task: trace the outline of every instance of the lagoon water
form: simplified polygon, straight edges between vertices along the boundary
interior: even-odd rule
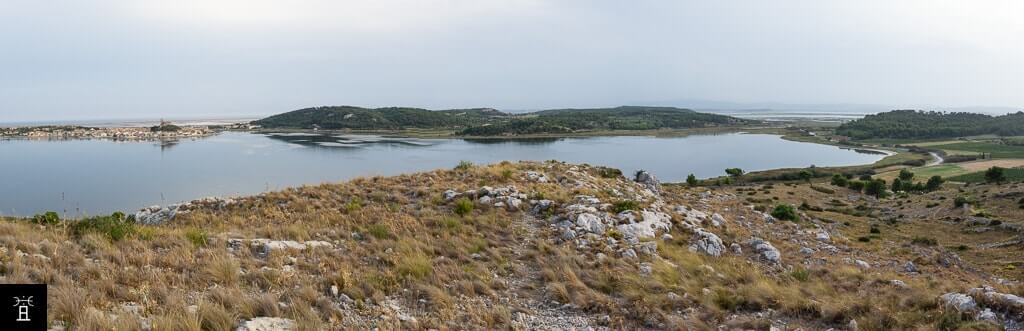
[[[690,172],[701,178],[720,175],[727,167],[738,167],[748,171],[790,167],[855,165],[874,162],[884,155],[861,153],[832,146],[788,141],[774,135],[736,133],[665,138],[655,137],[599,137],[501,140],[427,139],[387,138],[372,136],[293,134],[265,134],[226,132],[213,137],[175,142],[117,142],[106,140],[0,140],[0,216],[25,216],[47,211],[56,211],[70,217],[104,214],[119,210],[132,211],[142,207],[180,202],[208,196],[241,196],[306,184],[340,181],[359,176],[388,175],[452,167],[464,159],[478,164],[507,160],[558,160],[615,167],[627,174],[639,169],[648,170],[664,181],[682,181]]]

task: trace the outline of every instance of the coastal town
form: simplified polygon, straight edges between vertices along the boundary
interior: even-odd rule
[[[123,140],[158,140],[207,137],[216,133],[216,131],[207,126],[178,126],[162,120],[159,125],[148,127],[95,127],[62,125],[58,126],[44,126],[0,128],[0,137],[8,138],[49,139],[100,139]]]

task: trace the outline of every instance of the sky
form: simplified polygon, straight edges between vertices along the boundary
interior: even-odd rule
[[[129,118],[171,118],[265,115],[313,106],[334,105],[522,109],[632,105],[692,106],[708,101],[755,105],[759,103],[871,105],[896,108],[990,106],[1024,108],[1024,1],[819,1],[771,1],[375,0],[371,1],[309,0],[270,1],[260,0],[27,0],[0,0],[0,122]]]

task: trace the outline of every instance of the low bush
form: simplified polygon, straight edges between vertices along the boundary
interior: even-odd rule
[[[623,172],[619,169],[607,167],[600,166],[595,168],[595,170],[600,177],[607,178],[618,178],[623,176]]]
[[[208,241],[208,234],[204,230],[196,228],[191,228],[185,231],[185,236],[194,246],[199,247],[203,247],[207,245]]]
[[[832,189],[820,186],[812,185],[811,184],[811,188],[816,191],[823,193],[829,194],[833,194],[836,192]]]
[[[795,221],[797,217],[795,208],[793,206],[786,204],[777,204],[770,214],[774,217],[781,220],[786,220]]]
[[[458,165],[454,167],[455,170],[464,171],[469,169],[473,167],[474,165],[472,162],[464,160],[461,160]]]
[[[56,224],[60,222],[60,218],[58,214],[52,211],[49,211],[42,214],[35,215],[32,219],[32,221],[38,224],[48,225],[52,224]]]
[[[375,238],[380,239],[386,239],[391,237],[390,231],[386,225],[380,224],[373,224],[368,227],[367,232]]]
[[[474,208],[473,202],[466,198],[461,198],[456,200],[454,210],[455,213],[460,216],[464,216],[472,212]]]
[[[86,218],[76,222],[71,228],[72,232],[78,237],[86,233],[93,232],[104,234],[110,239],[114,241],[119,241],[135,233],[135,221],[134,217],[127,217],[121,212],[116,212],[108,216],[101,216]]]
[[[636,201],[630,200],[624,200],[615,202],[612,206],[612,210],[616,213],[619,213],[628,210],[638,210],[640,206]]]
[[[911,242],[913,244],[925,246],[933,246],[937,245],[937,240],[933,238],[927,237],[923,237],[917,236],[919,237],[914,237]]]

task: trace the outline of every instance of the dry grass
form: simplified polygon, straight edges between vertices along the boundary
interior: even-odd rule
[[[528,182],[520,179],[524,170],[542,171],[555,180],[570,166],[556,163],[508,163],[385,178],[361,178],[348,182],[290,189],[246,199],[226,209],[199,209],[163,226],[138,226],[135,234],[117,242],[95,232],[76,237],[59,225],[41,226],[21,220],[0,221],[0,246],[8,250],[0,262],[5,282],[45,282],[51,285],[51,317],[79,329],[139,329],[138,319],[120,308],[127,303],[137,304],[156,330],[234,329],[238,320],[261,316],[294,318],[303,330],[337,329],[345,325],[376,325],[385,329],[454,328],[509,329],[515,311],[529,311],[521,302],[560,302],[592,316],[609,315],[606,323],[610,328],[703,329],[718,325],[757,329],[767,326],[751,314],[770,308],[807,329],[838,327],[855,318],[863,330],[913,329],[934,324],[942,316],[933,298],[944,292],[978,285],[984,274],[940,266],[936,261],[952,247],[1002,238],[1000,233],[965,234],[963,225],[947,224],[931,217],[949,213],[956,187],[927,196],[912,196],[899,207],[899,198],[880,202],[848,201],[845,188],[828,194],[804,184],[738,191],[734,188],[715,189],[741,198],[707,206],[733,220],[716,231],[727,243],[741,243],[755,234],[774,242],[791,268],[766,266],[735,255],[712,259],[689,251],[689,234],[677,229],[672,240],[657,242],[660,258],[640,257],[651,266],[651,275],[641,275],[636,261],[623,260],[607,246],[595,245],[592,251],[581,251],[570,243],[557,243],[549,226],[531,228],[523,222],[524,214],[477,204],[459,216],[454,203],[443,202],[439,194],[447,189],[468,190],[484,186],[515,185],[520,191],[564,204],[580,194],[591,194],[605,201],[616,201],[611,192],[594,187]],[[804,211],[834,229],[833,242],[851,248],[812,264],[801,256],[800,245],[775,234],[812,226],[808,221],[776,223],[772,231],[741,226],[736,219],[756,220],[759,216],[747,207],[746,197],[779,203],[828,207],[833,199],[845,202],[834,211]],[[230,238],[265,238],[302,241],[318,240],[332,243],[336,247],[273,253],[264,259],[245,248],[230,254],[224,247]],[[965,261],[998,275],[1020,277],[1020,270],[1004,270],[1007,264],[1020,263],[1019,252],[968,250],[959,254]],[[1021,218],[1015,200],[995,197],[1013,189],[971,185],[969,194],[988,197],[983,208],[1001,219]],[[663,195],[669,204],[698,205],[697,189],[670,186]],[[387,302],[395,302],[417,321],[370,321],[391,312]],[[910,259],[932,277],[909,277],[894,270]],[[843,258],[869,259],[880,268],[865,271],[848,265]],[[916,235],[938,238],[939,246],[922,247],[909,244]],[[941,195],[949,197],[942,210],[933,211],[923,205]],[[856,237],[870,235],[872,224],[881,230],[869,243],[857,242]],[[897,278],[909,283],[910,289],[897,289],[886,284]],[[855,210],[864,204],[864,215],[855,216],[837,209]],[[900,221],[887,223],[886,218],[901,213],[908,214]],[[594,181],[600,184],[616,181],[595,176]],[[983,261],[1003,253],[997,263]],[[514,294],[518,302],[501,301]]]

